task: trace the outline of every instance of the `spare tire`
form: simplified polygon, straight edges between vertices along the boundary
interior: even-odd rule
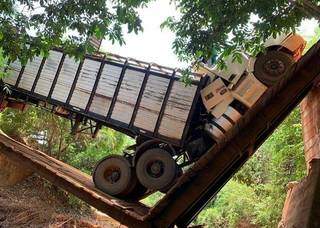
[[[254,74],[257,79],[267,86],[270,87],[274,85],[287,75],[291,67],[294,63],[294,61],[293,56],[282,51],[279,51],[271,50],[258,56],[255,62],[254,67]]]

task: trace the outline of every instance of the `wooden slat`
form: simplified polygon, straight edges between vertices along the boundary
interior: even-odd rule
[[[193,99],[195,95],[197,87],[193,85],[187,88],[183,83],[179,81],[175,81],[172,88],[164,113],[159,129],[159,134],[176,140],[180,140],[183,134],[183,131],[192,105]]]
[[[127,69],[124,76],[115,105],[111,118],[115,120],[117,120],[126,124],[129,124],[139,92],[145,75],[143,72]]]
[[[35,89],[35,93],[42,95],[46,97],[48,96],[50,89],[59,66],[59,63],[61,59],[63,54],[60,52],[54,51],[50,51],[42,70],[41,74]]]
[[[15,85],[17,80],[22,67],[19,61],[17,60],[15,61],[9,65],[9,67],[7,71],[8,73],[8,77],[4,78],[3,81],[8,84],[13,86]]]
[[[36,87],[42,72],[44,65],[46,61],[46,60],[45,56],[42,60],[40,65],[35,79],[31,89],[31,93],[34,93]]]
[[[159,115],[158,115],[154,131],[154,136],[157,136],[158,134],[159,129],[162,119],[164,115],[164,113],[166,106],[167,103],[171,92],[174,81],[174,78],[176,74],[176,70],[174,70],[171,75],[169,83],[167,87],[166,92],[164,96],[163,101],[161,105],[161,107],[159,111]]]
[[[156,123],[161,107],[162,103],[168,87],[169,79],[158,77],[151,74],[142,97],[141,103],[139,107],[134,126],[152,132],[154,131]]]
[[[95,94],[89,111],[98,114],[102,116],[106,116],[108,112],[111,102],[113,96],[122,70],[122,68],[120,67],[108,64],[105,64],[105,65],[103,69],[99,83]]]
[[[104,67],[106,63],[105,58],[106,60],[106,56],[105,56],[100,65],[99,70],[97,74],[93,88],[91,92],[90,97],[86,106],[85,111],[87,113],[88,113],[92,104],[92,102],[96,93],[98,85],[100,81],[102,72],[103,72]]]
[[[28,91],[31,91],[33,85],[38,71],[41,64],[43,58],[38,56],[33,58],[33,60],[28,62],[25,67],[24,71],[20,80],[18,87],[24,89]]]
[[[73,58],[67,57],[66,57],[63,64],[56,84],[52,94],[52,99],[54,99],[62,102],[66,102],[67,99],[73,82],[80,62],[76,62]]]
[[[73,81],[70,89],[69,92],[66,102],[67,105],[69,105],[73,94],[76,87],[76,85],[78,81],[82,68],[84,61],[81,61],[79,64],[79,65],[77,69],[76,74]]]
[[[82,109],[84,110],[85,109],[88,102],[95,82],[101,63],[101,62],[88,59],[85,59],[78,79],[75,89],[73,92],[70,102],[71,105]]]

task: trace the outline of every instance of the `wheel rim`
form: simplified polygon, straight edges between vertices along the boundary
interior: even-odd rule
[[[269,87],[274,85],[286,76],[290,68],[294,63],[293,57],[290,55],[282,51],[279,51],[271,50],[257,57],[254,67],[254,74],[257,79],[264,84]]]
[[[158,178],[162,176],[163,175],[165,166],[163,162],[159,160],[153,160],[155,161],[150,161],[147,166],[146,170],[148,174],[149,175],[154,178]]]
[[[156,148],[155,149],[151,149],[144,152],[139,158],[136,167],[136,173],[138,178],[142,185],[151,190],[161,190],[166,188],[171,185],[174,181],[177,175],[176,174],[177,170],[177,166],[174,160],[170,154],[166,151],[162,149]]]
[[[267,74],[275,76],[281,75],[285,73],[286,69],[285,65],[282,60],[276,59],[272,59],[274,60],[268,60],[265,64],[264,69]]]
[[[121,178],[121,169],[118,167],[112,166],[114,167],[109,167],[105,170],[104,175],[105,180],[109,183],[112,184],[114,184],[118,182]]]

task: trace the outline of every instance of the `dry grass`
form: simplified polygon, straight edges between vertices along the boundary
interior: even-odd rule
[[[0,188],[0,228],[16,228],[32,227],[65,228],[73,227],[86,228],[95,228],[104,227],[108,228],[119,227],[119,224],[110,218],[105,216],[98,215],[85,205],[84,208],[74,207],[68,203],[67,195],[57,190],[48,183],[37,177],[34,176],[13,187],[7,188]]]

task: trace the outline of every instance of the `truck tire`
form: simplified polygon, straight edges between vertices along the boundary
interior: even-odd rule
[[[155,190],[156,191],[165,189],[172,184],[175,180],[177,176],[177,165],[175,161],[172,157],[170,153],[163,149],[158,148],[154,148],[146,151],[140,156],[137,162],[136,168],[136,172],[138,179],[142,185],[151,190]]]
[[[292,56],[282,51],[279,51],[271,50],[264,53],[262,54],[257,57],[254,67],[254,74],[257,79],[264,84],[269,87],[273,86],[274,85],[280,80],[286,76],[289,71],[291,66],[294,64],[294,60]]]
[[[135,175],[134,171],[127,159],[121,156],[117,155],[112,155],[105,158],[98,163],[94,170],[93,175],[93,181],[96,187],[100,190],[110,195],[118,197],[125,197],[130,194],[132,190],[134,190],[137,183],[137,179]]]

